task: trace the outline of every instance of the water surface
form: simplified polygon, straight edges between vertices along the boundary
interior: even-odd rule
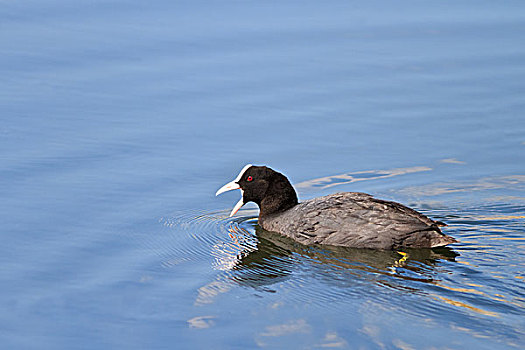
[[[422,349],[443,348],[518,349],[525,343],[524,248],[525,198],[525,6],[522,2],[490,3],[463,1],[386,3],[382,2],[247,1],[167,2],[91,1],[86,4],[47,0],[0,3],[0,153],[1,291],[0,340],[8,349],[105,348],[275,348]],[[406,204],[448,224],[446,232],[461,241],[448,249],[393,252],[302,246],[257,227],[257,208],[248,205],[232,218],[227,215],[240,194],[231,192],[215,199],[214,192],[237,174],[246,163],[265,164],[285,173],[295,185],[302,200],[339,191],[361,191]]]

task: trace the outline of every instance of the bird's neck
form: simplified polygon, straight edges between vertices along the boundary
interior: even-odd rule
[[[260,212],[259,217],[261,218],[265,216],[285,211],[298,204],[298,199],[295,190],[286,177],[282,176],[279,180],[273,183],[268,189],[265,196],[259,204]]]

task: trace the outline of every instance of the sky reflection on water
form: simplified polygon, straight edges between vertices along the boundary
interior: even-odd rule
[[[336,348],[367,349],[520,348],[525,341],[524,304],[525,131],[524,106],[525,78],[525,6],[522,1],[483,3],[473,1],[332,3],[279,1],[135,2],[117,0],[81,2],[45,1],[2,2],[0,41],[0,173],[1,271],[1,343],[6,349],[205,348]],[[214,198],[215,190],[247,163],[268,165],[285,173],[297,187],[301,200],[339,191],[362,191],[412,206],[429,216],[448,223],[447,233],[461,241],[448,251],[375,252],[301,246],[257,229],[257,211],[250,205],[231,220],[226,215],[237,192]]]

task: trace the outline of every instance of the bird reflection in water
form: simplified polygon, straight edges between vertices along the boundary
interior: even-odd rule
[[[228,270],[229,278],[239,284],[258,288],[286,280],[295,274],[305,273],[315,278],[319,278],[330,283],[345,284],[354,284],[361,276],[368,280],[373,279],[380,284],[391,284],[392,281],[377,279],[377,275],[392,276],[406,280],[433,283],[435,276],[435,269],[441,260],[454,261],[458,254],[448,247],[429,249],[405,249],[401,251],[381,250],[320,245],[316,246],[306,246],[282,235],[264,230],[259,226],[255,224],[255,238],[243,229],[231,231],[232,244],[228,244],[229,249],[215,249],[216,267],[223,270]],[[407,286],[398,286],[404,289]]]

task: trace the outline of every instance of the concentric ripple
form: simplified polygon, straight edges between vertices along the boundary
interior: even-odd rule
[[[188,260],[208,260],[213,257],[213,266],[220,270],[229,269],[235,266],[235,261],[242,257],[242,255],[254,249],[256,240],[253,234],[254,230],[253,226],[256,221],[256,211],[248,209],[239,211],[239,215],[233,218],[228,217],[229,213],[225,210],[208,212],[192,211],[178,212],[167,218],[162,218],[158,221],[163,225],[162,236],[157,242],[157,252],[166,259],[162,264],[166,267],[181,259]]]

